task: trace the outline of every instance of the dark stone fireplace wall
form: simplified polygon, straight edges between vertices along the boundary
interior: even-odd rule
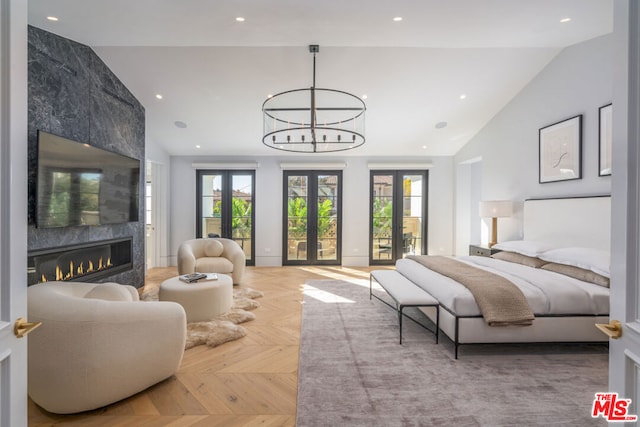
[[[90,47],[31,26],[28,30],[28,122],[29,213],[28,246],[29,251],[130,236],[133,238],[133,270],[116,274],[100,281],[113,281],[138,287],[144,285],[144,169],[145,147],[145,111],[140,103],[109,69]],[[99,226],[84,226],[44,229],[35,227],[37,160],[37,130],[44,131],[141,160],[139,207],[139,221],[122,224]]]

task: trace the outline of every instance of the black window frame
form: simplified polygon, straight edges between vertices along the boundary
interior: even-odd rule
[[[202,227],[202,177],[206,175],[223,175],[221,192],[222,202],[222,212],[221,237],[232,239],[231,214],[233,194],[232,179],[232,175],[250,175],[252,188],[251,199],[251,258],[246,258],[246,266],[255,266],[255,238],[256,232],[255,228],[256,198],[256,189],[255,185],[256,177],[256,171],[252,169],[196,169],[196,238],[204,237]]]

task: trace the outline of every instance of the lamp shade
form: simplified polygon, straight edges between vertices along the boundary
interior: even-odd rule
[[[508,217],[512,216],[513,212],[513,201],[480,201],[479,206],[479,216],[484,218],[485,217],[489,217],[493,218],[500,217]]]

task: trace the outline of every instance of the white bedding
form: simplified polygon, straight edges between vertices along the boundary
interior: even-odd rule
[[[519,287],[527,299],[535,315],[609,315],[609,289],[601,286],[579,280],[553,272],[486,257],[470,256],[463,256],[456,259],[500,275],[510,280]],[[464,286],[447,277],[440,275],[409,259],[401,259],[396,262],[396,270],[422,288],[439,301],[442,306],[459,316],[476,316],[481,314],[473,296]]]

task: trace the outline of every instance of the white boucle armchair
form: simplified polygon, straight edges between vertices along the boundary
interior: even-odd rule
[[[186,315],[181,305],[171,302],[140,302],[135,287],[110,283],[100,284],[77,282],[48,282],[27,287],[29,321],[42,322],[42,326],[28,335],[28,393],[35,403],[49,412],[63,414],[75,413],[99,408],[135,394],[173,375],[179,367],[184,351],[186,336]]]
[[[239,284],[245,270],[246,258],[245,254],[241,247],[233,240],[225,238],[204,238],[200,239],[193,239],[185,241],[179,246],[177,256],[178,271],[179,275],[197,272],[204,273],[215,273],[230,274],[232,278],[233,284]]]

